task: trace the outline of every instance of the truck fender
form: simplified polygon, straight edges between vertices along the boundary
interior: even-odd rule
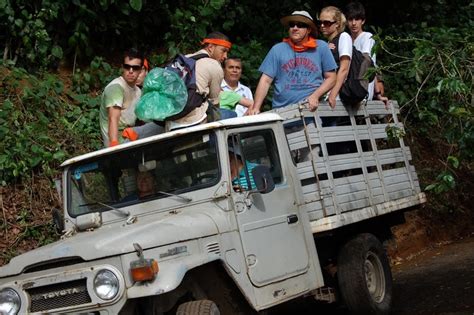
[[[152,282],[142,283],[134,283],[127,291],[127,295],[129,299],[155,295],[159,295],[173,291],[179,286],[180,286],[187,272],[195,268],[213,261],[217,259],[204,254],[197,256],[192,255],[178,260],[170,260],[159,263],[159,272],[156,278]]]

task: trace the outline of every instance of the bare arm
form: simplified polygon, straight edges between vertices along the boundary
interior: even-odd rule
[[[255,93],[254,102],[253,106],[246,112],[246,115],[252,115],[259,114],[260,112],[261,107],[271,85],[273,81],[273,78],[265,74],[262,74],[260,79]]]
[[[118,144],[118,130],[119,122],[121,114],[121,110],[120,107],[116,106],[112,106],[108,108],[108,130],[109,142],[109,146],[113,146]]]
[[[324,80],[323,82],[308,98],[309,107],[310,111],[315,111],[319,105],[319,99],[326,93],[334,87],[336,80],[336,73],[335,71],[331,71],[329,72],[324,72]]]
[[[248,98],[242,96],[239,102],[239,104],[245,107],[250,108],[253,106],[254,102],[254,101]]]
[[[350,63],[351,60],[350,57],[345,55],[340,58],[340,67],[336,75],[336,82],[329,95],[328,101],[330,106],[334,108],[336,104],[336,98],[343,84],[347,77],[349,71]]]
[[[383,82],[378,80],[377,75],[374,80],[374,94],[373,98],[376,100],[380,100],[380,101],[384,102],[385,108],[388,109],[389,98],[384,95],[384,86]]]
[[[385,94],[384,86],[384,82],[381,80],[380,80],[378,75],[376,75],[375,80],[375,91],[380,92],[380,93],[383,97]]]
[[[217,64],[217,66],[213,64],[213,65],[215,69],[209,75],[210,80],[209,85],[209,98],[214,105],[218,107],[219,107],[219,95],[221,91],[221,83],[224,77],[224,74],[222,68],[219,63],[215,63]]]

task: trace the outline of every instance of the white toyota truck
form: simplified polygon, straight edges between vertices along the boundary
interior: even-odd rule
[[[174,131],[82,155],[64,162],[61,189],[64,212],[55,212],[54,218],[62,234],[61,240],[16,257],[0,269],[0,314],[220,314],[245,314],[271,312],[273,306],[298,298],[308,297],[327,302],[341,301],[349,311],[366,314],[390,313],[392,298],[392,276],[383,243],[391,238],[391,227],[404,221],[404,211],[425,202],[411,158],[410,150],[403,141],[404,127],[400,122],[398,105],[394,101],[388,111],[381,102],[370,102],[356,111],[350,113],[339,103],[334,111],[325,103],[314,113],[307,111],[305,104],[297,104],[260,115],[218,121]]]

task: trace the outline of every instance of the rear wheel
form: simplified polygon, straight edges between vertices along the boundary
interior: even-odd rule
[[[337,273],[339,290],[346,305],[352,312],[363,314],[386,314],[390,312],[392,297],[392,276],[388,260],[383,247],[379,240],[373,234],[360,234],[346,243],[339,251]]]
[[[220,312],[217,306],[213,301],[207,300],[199,300],[197,301],[193,301],[184,303],[179,306],[177,310],[176,315],[220,315]]]

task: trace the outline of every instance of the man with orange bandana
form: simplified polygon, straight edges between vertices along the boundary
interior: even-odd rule
[[[219,32],[212,32],[206,36],[202,43],[203,48],[195,53],[186,56],[198,56],[195,65],[197,92],[202,98],[202,104],[180,118],[170,121],[166,121],[166,125],[164,129],[154,122],[148,123],[142,126],[127,128],[123,132],[122,136],[128,140],[133,141],[168,131],[207,122],[207,115],[209,106],[219,106],[219,94],[221,90],[220,85],[224,77],[224,73],[221,64],[227,57],[227,55],[232,45],[227,36]],[[231,112],[236,116],[235,112],[228,110],[221,111],[221,118],[230,118],[225,116],[226,112]]]
[[[274,93],[272,103],[272,108],[283,107],[307,99],[310,110],[315,111],[319,105],[319,99],[333,87],[336,81],[336,64],[327,43],[313,38],[317,33],[317,29],[312,17],[305,11],[294,11],[291,15],[282,18],[281,23],[288,28],[289,37],[284,39],[281,43],[274,45],[265,58],[258,71],[262,72],[255,94],[253,107],[246,113],[252,115],[260,113],[261,107],[272,83],[274,84]]]
[[[227,54],[231,48],[232,44],[227,36],[219,32],[211,32],[202,42],[203,48],[195,53],[186,56],[190,57],[196,55],[205,54],[209,58],[201,58],[196,61],[196,82],[198,93],[202,95],[204,100],[201,106],[196,108],[183,117],[173,121],[167,122],[167,130],[182,128],[201,123],[206,122],[208,106],[219,106],[219,94],[221,90],[220,85],[224,77],[224,73],[221,65],[227,57]]]

